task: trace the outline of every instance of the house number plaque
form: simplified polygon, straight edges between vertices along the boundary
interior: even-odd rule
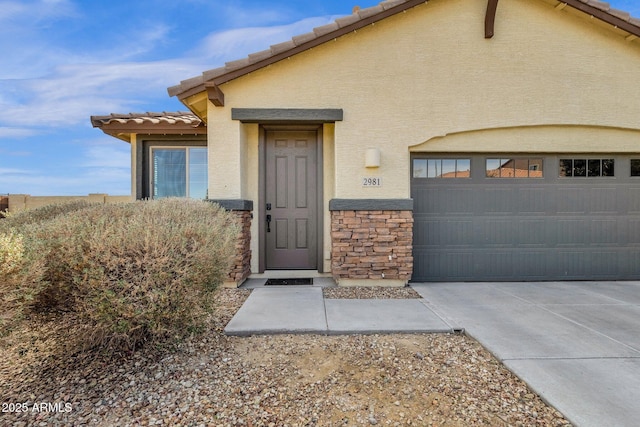
[[[364,177],[360,180],[362,181],[362,186],[365,187],[381,187],[382,185],[382,178],[380,177]]]

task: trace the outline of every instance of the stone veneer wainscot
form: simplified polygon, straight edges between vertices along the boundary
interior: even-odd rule
[[[331,213],[331,266],[334,279],[341,285],[379,285],[402,286],[410,280],[413,268],[412,243],[413,233],[413,215],[411,209],[403,210],[338,210],[334,208]],[[335,208],[341,204],[334,204]]]
[[[223,208],[231,212],[236,218],[241,228],[236,243],[235,255],[228,274],[224,284],[225,287],[238,287],[248,278],[251,273],[251,222],[252,218],[253,202],[249,200],[207,200],[218,204]]]

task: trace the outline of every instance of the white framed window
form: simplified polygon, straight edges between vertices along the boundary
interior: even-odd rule
[[[199,199],[206,199],[208,183],[207,158],[207,147],[183,147],[157,146],[150,148],[150,193],[153,198],[178,197],[185,197]]]

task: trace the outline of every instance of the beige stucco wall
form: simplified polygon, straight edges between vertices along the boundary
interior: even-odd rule
[[[560,151],[566,153],[638,153],[640,149],[640,129],[628,129],[587,126],[543,125],[539,126],[525,126],[489,129],[483,129],[454,133],[443,136],[434,137],[423,143],[410,147],[411,152],[456,152],[460,153],[471,152],[541,153],[556,152]]]
[[[617,137],[608,142],[611,151],[639,151],[640,143],[633,133],[616,129],[640,129],[640,46],[626,41],[620,35],[540,1],[514,0],[499,4],[495,38],[487,40],[483,37],[486,2],[466,0],[434,0],[427,3],[223,85],[226,107],[209,106],[210,165],[215,165],[210,176],[210,188],[217,197],[241,198],[243,185],[239,124],[230,119],[230,108],[343,108],[345,120],[335,125],[335,198],[384,198],[409,197],[409,147],[431,148],[425,142],[447,135],[487,129],[502,129],[495,134],[507,135],[505,129],[533,130],[535,125],[556,131],[564,125],[598,128],[601,134],[609,127]],[[538,151],[560,151],[583,150],[579,141],[566,141],[557,135],[550,139],[529,144]],[[464,147],[470,151],[516,150],[520,145],[507,138],[497,140],[487,138]],[[364,168],[364,153],[367,148],[380,148],[383,165],[378,169]],[[362,188],[360,177],[379,176],[384,179],[381,188]],[[438,150],[447,151],[449,146],[441,141]]]
[[[323,271],[327,272],[331,271],[331,219],[329,213],[329,201],[335,197],[335,124],[331,123],[323,125],[323,201],[323,210],[324,214],[323,231],[323,240],[324,244],[323,253],[324,267]]]
[[[485,0],[434,0],[222,85],[226,106],[216,107],[207,103],[210,172],[209,197],[258,200],[258,127],[231,120],[231,108],[342,108],[345,120],[324,127],[325,259],[329,250],[328,200],[332,198],[408,198],[410,194],[409,163],[410,151],[450,152],[640,152],[640,43],[625,41],[623,34],[568,10],[556,10],[552,1],[514,0],[499,3],[494,39],[484,39]],[[380,168],[365,168],[364,159],[367,148],[379,148],[382,160]],[[257,271],[258,220],[252,224],[253,272]],[[360,178],[370,176],[382,177],[382,187],[363,188]]]

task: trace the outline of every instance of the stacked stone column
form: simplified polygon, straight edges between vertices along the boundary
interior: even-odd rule
[[[411,278],[413,267],[412,245],[413,235],[413,217],[412,210],[331,210],[331,239],[332,243],[331,262],[333,277],[340,285],[361,285],[365,284],[399,286],[406,284]]]

